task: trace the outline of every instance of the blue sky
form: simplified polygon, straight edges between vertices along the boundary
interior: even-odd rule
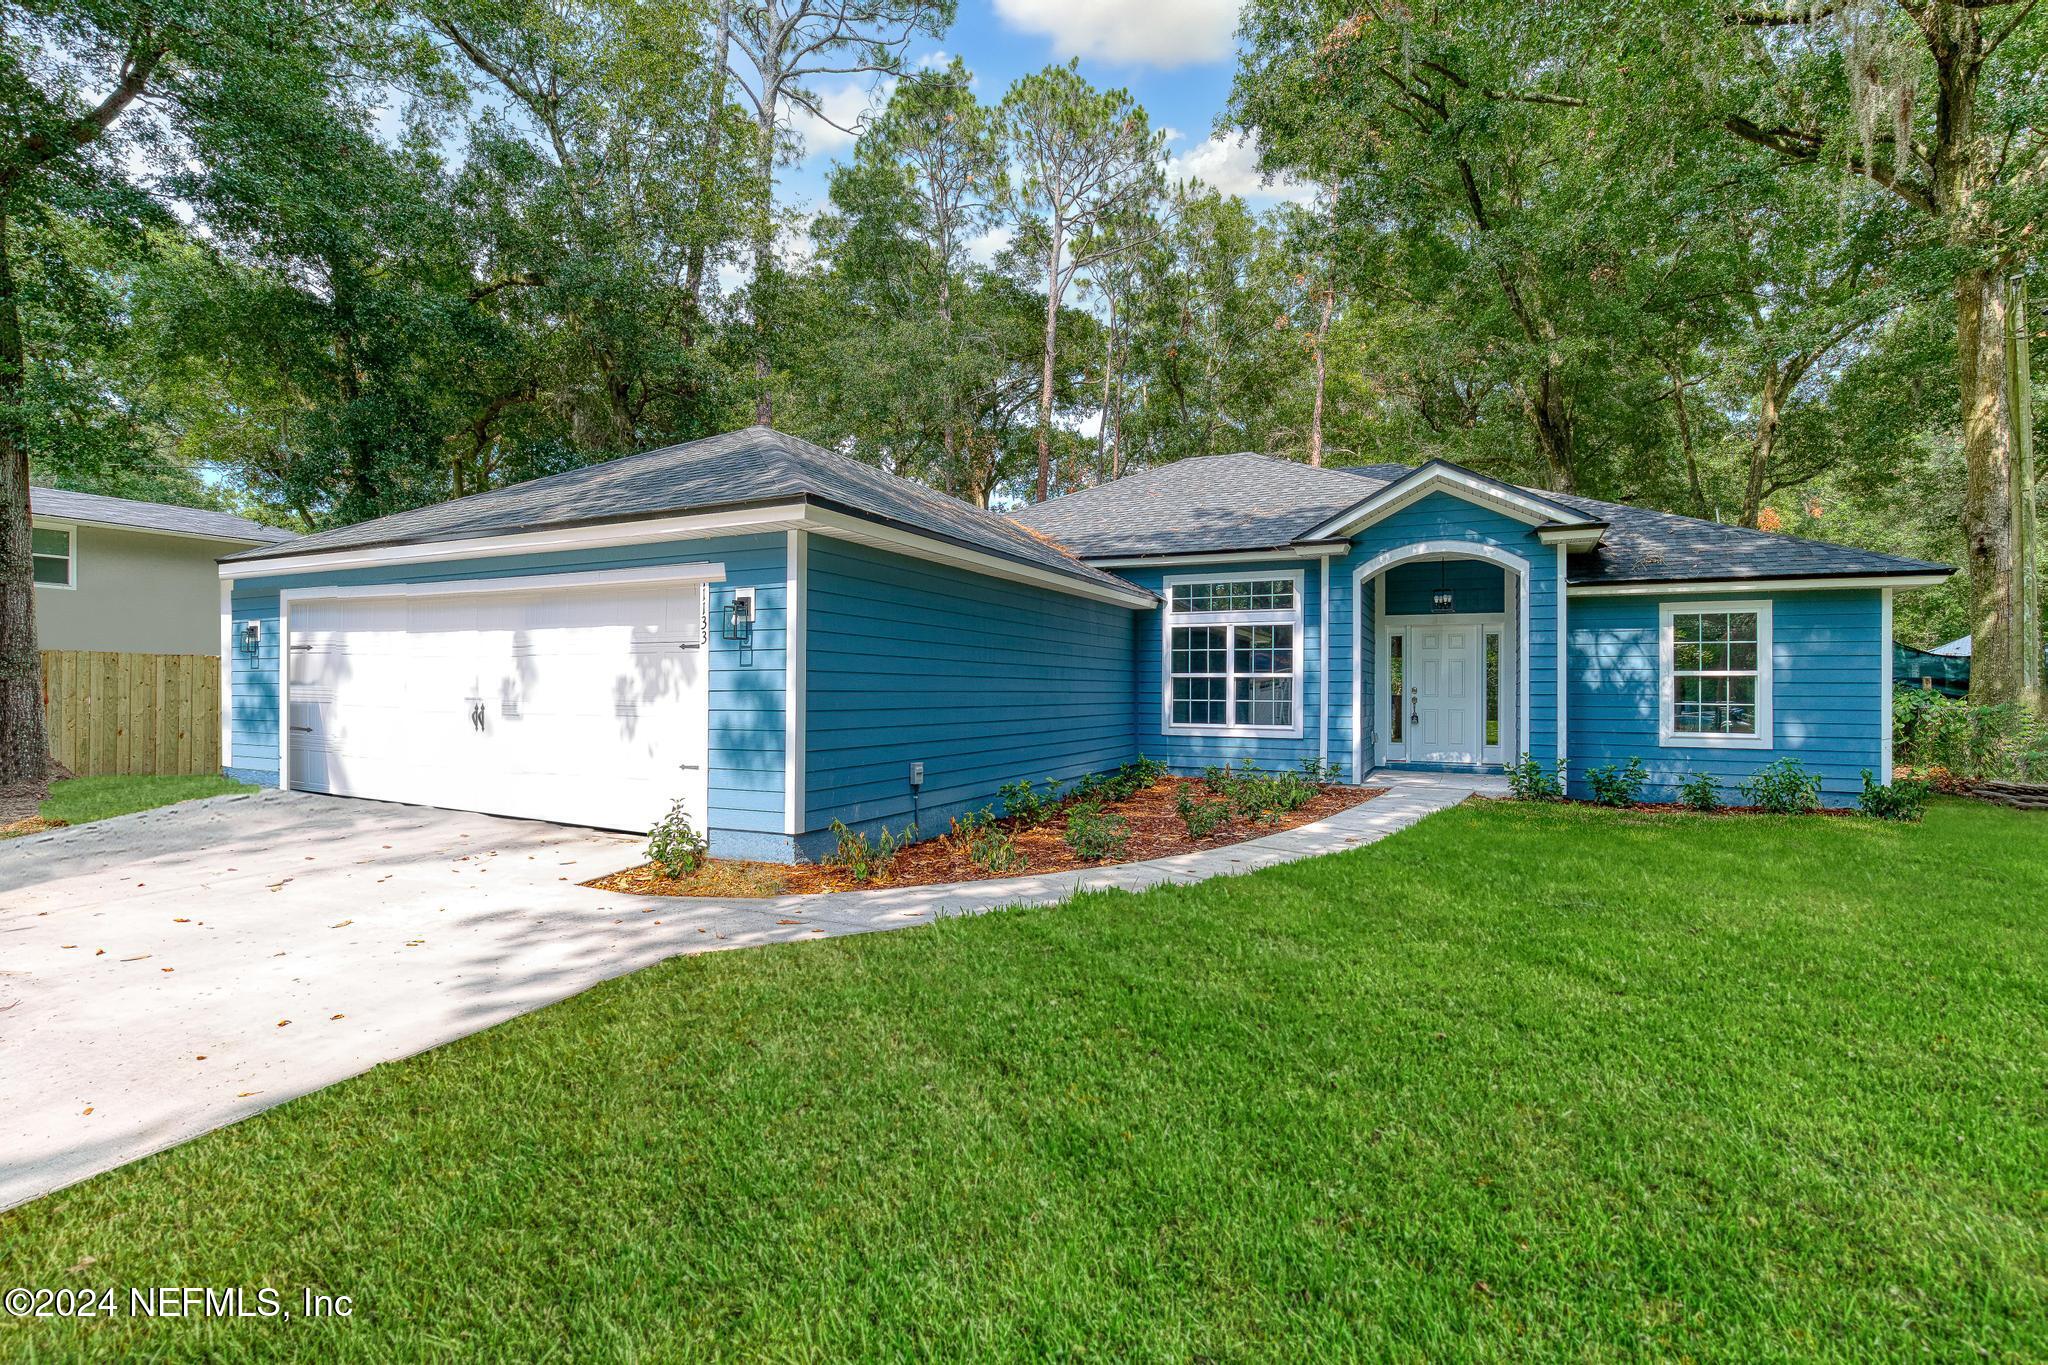
[[[980,98],[993,104],[1017,76],[1078,56],[1083,75],[1099,87],[1125,87],[1147,110],[1155,127],[1168,130],[1174,177],[1197,177],[1223,191],[1242,195],[1256,208],[1286,196],[1289,187],[1261,185],[1251,150],[1232,140],[1213,140],[1212,127],[1227,100],[1235,64],[1234,37],[1238,0],[961,0],[959,17],[941,40],[921,40],[909,50],[912,64],[938,64],[958,55],[975,75]],[[778,174],[779,199],[787,206],[800,209],[822,203],[831,164],[849,149],[852,139],[807,116],[796,125],[807,146],[802,160]],[[850,124],[862,109],[887,93],[871,80],[819,84],[816,91],[836,121]]]

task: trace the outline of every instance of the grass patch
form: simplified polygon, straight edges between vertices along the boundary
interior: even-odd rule
[[[1115,893],[895,933],[676,960],[0,1216],[0,1281],[30,1285],[235,1284],[352,1294],[350,1321],[0,1321],[0,1357],[72,1352],[346,1358],[600,1355],[1587,1358],[2041,1358],[2048,1353],[2048,1090],[2048,820],[1974,803],[1939,801],[1919,827],[1843,819],[1729,819],[1473,802],[1370,849],[1143,895]]]
[[[78,824],[200,798],[255,791],[253,786],[216,775],[131,776],[119,775],[60,780],[51,785],[49,796],[38,809],[44,819]]]

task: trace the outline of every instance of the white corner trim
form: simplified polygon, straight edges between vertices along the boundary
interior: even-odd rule
[[[1669,596],[1695,593],[1714,594],[1738,592],[1880,589],[1906,589],[1940,585],[1949,579],[1948,573],[1888,576],[1822,577],[1774,579],[1746,578],[1664,582],[1574,585],[1567,588],[1568,595],[1574,597],[1609,596]]]
[[[1557,646],[1557,688],[1556,711],[1558,771],[1562,772],[1568,756],[1568,709],[1569,649],[1567,615],[1567,545],[1559,543],[1556,549],[1557,579]]]
[[[583,590],[607,587],[655,586],[683,582],[723,582],[725,575],[723,563],[699,562],[684,564],[482,578],[344,586],[333,585],[280,589],[279,599],[292,601],[364,598],[417,598]]]
[[[1174,575],[1163,578],[1159,595],[1161,615],[1160,646],[1160,722],[1162,735],[1256,738],[1300,738],[1304,733],[1305,601],[1302,569],[1278,569],[1274,570]],[[1228,721],[1222,726],[1177,724],[1172,721],[1173,682],[1172,635],[1178,625],[1289,625],[1293,630],[1292,669],[1293,720],[1290,726],[1250,726]],[[1294,606],[1287,610],[1262,610],[1203,613],[1176,613],[1171,602],[1175,584],[1285,579],[1293,585]],[[1234,713],[1235,695],[1225,695],[1226,718]],[[1234,643],[1226,633],[1226,654],[1234,652]],[[1234,658],[1226,664],[1234,668]]]
[[[1319,761],[1327,767],[1329,760],[1329,682],[1331,658],[1331,613],[1329,560],[1325,557],[1320,564],[1320,612],[1319,641],[1317,654],[1319,730]]]
[[[1581,515],[1506,484],[1441,464],[1428,464],[1379,489],[1296,539],[1310,541],[1347,537],[1439,490],[1536,527]]]
[[[342,569],[430,564],[457,560],[612,547],[711,536],[758,529],[780,529],[800,517],[803,505],[792,503],[750,510],[700,514],[460,539],[243,559],[219,565],[220,577],[242,579],[318,573]]]
[[[1351,590],[1353,607],[1352,740],[1354,770],[1361,776],[1368,771],[1367,758],[1377,765],[1378,755],[1364,753],[1363,670],[1359,665],[1366,622],[1357,607],[1363,583],[1395,565],[1413,560],[1444,558],[1475,558],[1498,564],[1516,577],[1516,618],[1517,668],[1516,729],[1519,754],[1530,751],[1530,581],[1534,565],[1517,554],[1485,542],[1458,540],[1429,540],[1390,549],[1361,564],[1353,572]],[[1384,613],[1384,593],[1375,593],[1373,620],[1376,647]],[[1375,744],[1383,740],[1385,728],[1376,724],[1381,697],[1375,695]],[[1375,672],[1385,664],[1383,655],[1375,653]]]
[[[220,676],[217,691],[219,710],[219,751],[221,768],[232,767],[232,713],[235,649],[232,615],[233,580],[222,580],[220,584]]]
[[[278,758],[278,790],[290,790],[290,744],[289,701],[290,679],[290,616],[292,596],[291,592],[280,592],[279,597],[276,649],[277,656]]]
[[[784,832],[792,837],[804,833],[806,791],[807,703],[807,626],[808,534],[798,527],[787,532],[785,600],[785,801]]]
[[[1881,740],[1882,771],[1880,776],[1881,784],[1888,786],[1892,784],[1894,767],[1894,700],[1896,683],[1894,672],[1894,613],[1893,590],[1887,587],[1880,592],[1880,629],[1881,679],[1879,721]]]
[[[1775,746],[1774,711],[1775,672],[1773,602],[1769,599],[1726,600],[1660,602],[1658,639],[1659,743],[1662,748],[1770,749]],[[1675,730],[1674,617],[1680,613],[1754,612],[1758,615],[1756,733],[1752,736],[1681,733]]]

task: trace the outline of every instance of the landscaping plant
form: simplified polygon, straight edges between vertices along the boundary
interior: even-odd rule
[[[1820,778],[1809,772],[1797,758],[1786,756],[1776,760],[1740,783],[1740,789],[1749,803],[1768,813],[1795,814],[1810,812],[1819,808]]]
[[[884,825],[872,843],[865,834],[851,829],[836,818],[830,827],[837,841],[835,852],[827,861],[843,870],[858,884],[886,876],[896,856],[916,838],[916,824],[907,825],[899,836],[893,833]]]
[[[1527,801],[1561,801],[1565,794],[1566,763],[1560,761],[1553,771],[1546,771],[1541,763],[1530,754],[1524,753],[1516,762],[1505,769],[1512,799]]]
[[[1922,819],[1932,788],[1931,783],[1915,779],[1899,778],[1888,784],[1878,781],[1869,769],[1862,771],[1862,792],[1859,799],[1859,809],[1864,815],[1883,820],[1917,823]]]
[[[1199,840],[1209,837],[1229,819],[1231,808],[1229,801],[1218,798],[1196,798],[1193,785],[1182,785],[1176,793],[1175,808],[1192,839]]]
[[[1690,775],[1678,788],[1678,800],[1681,805],[1697,811],[1709,812],[1721,809],[1721,788],[1718,778],[1710,772],[1702,771]]]
[[[677,799],[664,816],[651,828],[645,855],[671,879],[679,879],[698,870],[708,856],[708,840],[704,834],[696,830],[687,817],[685,800]]]
[[[1624,807],[1636,804],[1647,781],[1647,770],[1641,758],[1632,756],[1626,765],[1605,764],[1587,769],[1586,780],[1596,802],[1612,807]]]
[[[1052,817],[1058,805],[1057,795],[1059,783],[1049,778],[1042,794],[1029,778],[999,787],[1006,815],[1019,820],[1027,826],[1040,826]]]
[[[1105,861],[1123,857],[1128,841],[1129,823],[1122,816],[1103,813],[1098,806],[1076,806],[1068,814],[1064,840],[1078,858],[1093,861]]]

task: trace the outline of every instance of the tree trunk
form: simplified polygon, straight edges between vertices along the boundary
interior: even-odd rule
[[[1772,360],[1764,367],[1759,398],[1757,430],[1749,448],[1744,495],[1739,516],[1739,525],[1755,530],[1759,523],[1768,477],[1782,425],[1782,377],[1776,361]]]
[[[28,453],[20,410],[25,374],[25,350],[12,267],[9,216],[0,211],[0,788],[25,788],[38,800],[44,792],[49,766],[48,739],[41,693],[40,663],[35,624]]]
[[[1690,418],[1684,395],[1685,382],[1680,367],[1667,367],[1673,386],[1673,396],[1689,492],[1695,517],[1703,518],[1707,517],[1707,503],[1703,488]]]
[[[753,369],[757,387],[755,425],[770,426],[773,421],[773,402],[770,384],[766,307],[770,275],[774,269],[773,173],[776,99],[772,91],[764,91],[764,110],[759,127],[761,146],[758,156],[758,169],[763,197],[760,222],[755,235],[751,308],[754,339]]]
[[[721,146],[721,130],[730,57],[730,0],[720,0],[718,18],[714,72],[702,164],[698,180],[696,209],[701,221],[693,228],[694,237],[687,254],[686,279],[686,310],[683,340],[685,348],[694,347],[697,329],[703,320],[702,293],[707,264],[707,246],[703,238],[705,227],[701,220],[705,203],[712,193]]]
[[[1957,284],[1959,371],[1967,479],[1963,517],[1970,582],[1972,645],[1970,700],[1979,704],[2017,703],[2031,710],[2041,706],[2041,648],[2038,569],[2033,548],[2032,486],[2025,481],[2015,399],[2014,322],[2008,280],[1996,270],[1984,269],[1966,274]]]
[[[1573,453],[1573,424],[1563,398],[1561,382],[1556,367],[1546,364],[1538,380],[1534,394],[1525,396],[1525,409],[1545,463],[1546,487],[1550,492],[1575,493],[1575,465]]]
[[[1321,467],[1323,463],[1323,420],[1326,379],[1326,342],[1334,305],[1334,289],[1327,287],[1322,291],[1319,323],[1315,336],[1313,358],[1314,382],[1312,409],[1308,442],[1308,462],[1313,467]]]
[[[1051,468],[1051,425],[1054,391],[1057,314],[1059,305],[1058,274],[1062,244],[1056,231],[1048,255],[1047,282],[1048,297],[1043,339],[1043,354],[1036,438],[1037,460],[1034,501],[1043,502],[1049,495]]]
[[[1097,479],[1106,482],[1113,478],[1110,454],[1112,388],[1115,373],[1117,301],[1115,293],[1108,295],[1109,311],[1104,360],[1102,399],[1098,432],[1098,452]]]

